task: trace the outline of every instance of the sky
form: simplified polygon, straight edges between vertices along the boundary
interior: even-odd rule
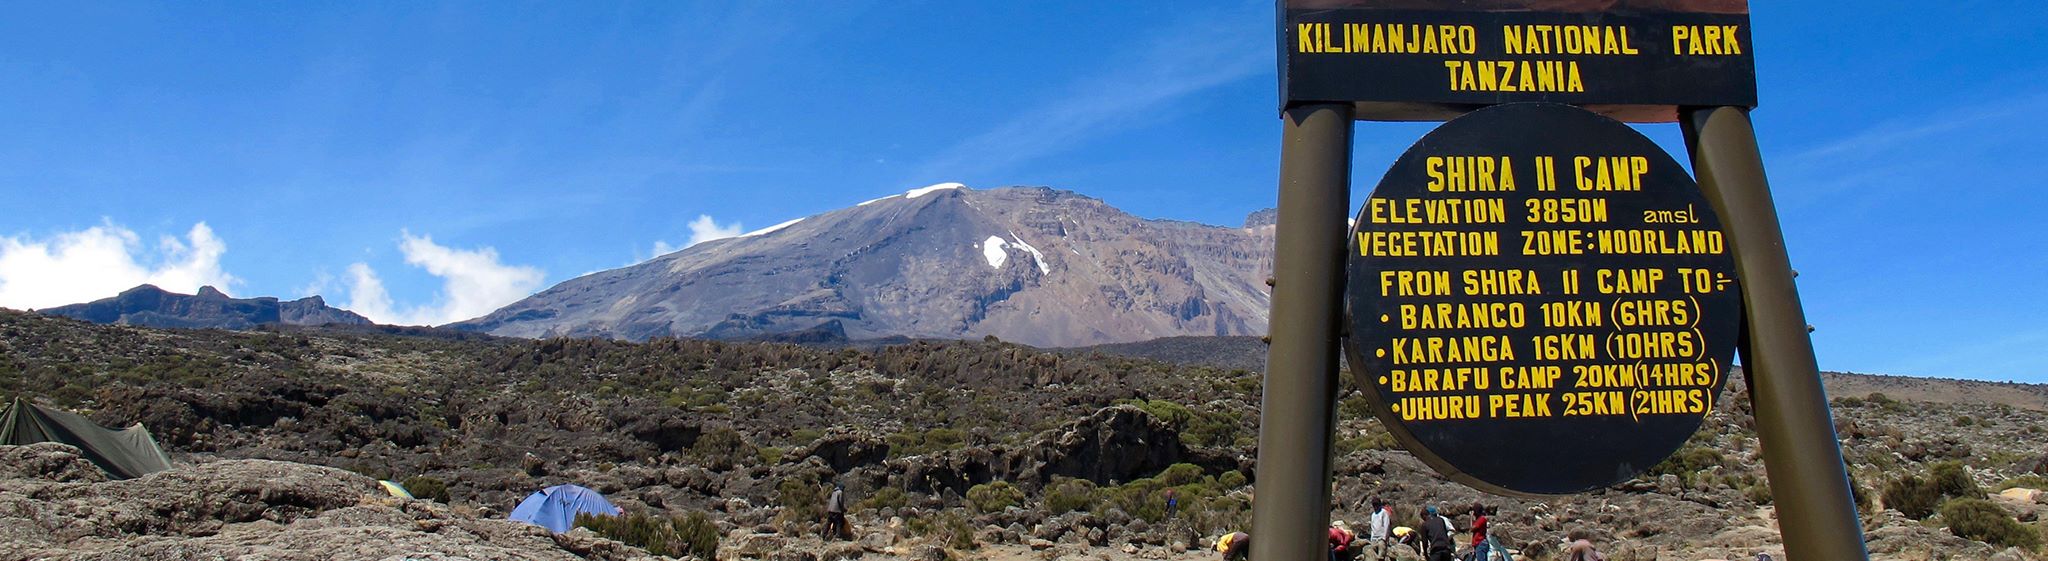
[[[1279,132],[1272,1],[834,2],[466,3],[54,3],[12,6],[0,20],[0,307],[37,308],[102,298],[144,282],[187,293],[209,283],[236,297],[315,295],[384,323],[437,324],[474,317],[570,278],[924,185],[958,181],[975,188],[1041,184],[1093,196],[1139,216],[1231,225],[1275,203]],[[1752,17],[1761,105],[1753,115],[1823,369],[2048,383],[2048,300],[2036,289],[2048,272],[2048,184],[2048,9],[2019,1],[1758,3]],[[1362,201],[1388,165],[1431,124],[1358,124],[1352,200]],[[1674,124],[1639,128],[1684,160]]]

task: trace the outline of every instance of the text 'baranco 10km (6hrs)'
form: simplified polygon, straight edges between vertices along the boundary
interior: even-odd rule
[[[1346,292],[1352,324],[1346,346],[1354,373],[1382,421],[1407,448],[1449,477],[1488,491],[1521,494],[1563,494],[1599,488],[1629,479],[1667,457],[1692,435],[1716,404],[1733,356],[1742,310],[1730,247],[1717,217],[1690,176],[1658,146],[1623,123],[1566,104],[1518,103],[1488,107],[1450,121],[1422,138],[1397,161],[1360,209],[1351,238]]]

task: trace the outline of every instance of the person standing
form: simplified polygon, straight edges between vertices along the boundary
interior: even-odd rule
[[[835,482],[826,502],[826,516],[824,532],[824,538],[828,540],[835,540],[851,532],[847,525],[845,501],[843,485]]]
[[[1487,507],[1482,503],[1475,503],[1472,507],[1474,519],[1471,526],[1472,536],[1471,546],[1475,553],[1474,559],[1478,561],[1488,561],[1488,554],[1487,529],[1489,520]]]
[[[1165,519],[1170,520],[1174,517],[1178,505],[1176,489],[1168,488],[1163,491],[1165,507]]]
[[[1452,537],[1452,525],[1448,519],[1442,516],[1434,505],[1429,505],[1424,508],[1423,522],[1421,531],[1426,561],[1453,561],[1455,552],[1455,543]]]
[[[1376,559],[1385,559],[1389,547],[1392,513],[1392,506],[1382,499],[1376,497],[1371,501],[1372,513],[1369,522],[1368,534]]]

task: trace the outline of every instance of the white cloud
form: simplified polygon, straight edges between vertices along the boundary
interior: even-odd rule
[[[710,215],[700,215],[688,225],[692,236],[684,248],[708,241],[738,236],[743,230],[741,224],[737,222],[723,225],[717,224]]]
[[[428,236],[415,236],[403,232],[400,247],[407,264],[424,269],[429,274],[442,279],[442,289],[436,294],[434,303],[403,307],[394,302],[377,273],[366,263],[355,263],[348,268],[349,302],[344,307],[380,323],[408,325],[439,325],[481,316],[530,295],[540,288],[545,274],[537,268],[502,264],[494,248],[486,247],[470,250],[455,249],[437,244]]]
[[[205,222],[196,223],[182,239],[171,235],[162,236],[153,250],[144,246],[135,232],[108,221],[84,230],[59,233],[41,240],[26,236],[0,237],[0,306],[20,308],[44,308],[105,298],[146,282],[174,292],[192,293],[209,284],[226,292],[240,280],[221,269],[220,259],[227,247]]]

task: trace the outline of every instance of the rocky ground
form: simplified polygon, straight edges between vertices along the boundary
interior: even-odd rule
[[[0,448],[0,559],[497,559],[636,558],[649,552],[581,530],[561,536],[499,519],[523,495],[550,484],[575,483],[598,489],[630,512],[668,516],[702,513],[714,525],[719,559],[1106,559],[1213,559],[1209,539],[1248,526],[1258,375],[1247,368],[1119,357],[1103,351],[1052,353],[996,341],[904,344],[868,350],[688,341],[509,340],[432,331],[360,328],[248,332],[168,331],[109,326],[0,311],[0,390],[86,411],[104,424],[146,423],[172,452],[179,469],[136,480],[108,481],[59,446]],[[1475,501],[1495,507],[1495,534],[1533,559],[1549,558],[1567,532],[1588,532],[1616,560],[1750,559],[1760,551],[1784,558],[1739,378],[1705,427],[1678,455],[1642,478],[1600,492],[1542,500],[1495,498],[1443,480],[1395,445],[1356,394],[1342,400],[1336,516],[1362,528],[1369,495],[1393,499],[1407,520],[1424,501],[1442,505],[1462,524]],[[2047,413],[2024,402],[1925,401],[1839,392],[1834,411],[1851,471],[1863,488],[1866,535],[1874,560],[2039,559],[2033,551],[1961,537],[1941,512],[1905,514],[1887,502],[1886,488],[1949,470],[1981,488],[2004,517],[2040,537],[2040,497],[2000,489],[2048,486]],[[854,497],[855,539],[827,544],[814,537],[822,484],[843,482]],[[445,486],[445,496],[407,501],[380,496],[375,477],[409,481],[416,489]],[[1159,498],[1168,487],[1178,491],[1184,508],[1168,519]]]

